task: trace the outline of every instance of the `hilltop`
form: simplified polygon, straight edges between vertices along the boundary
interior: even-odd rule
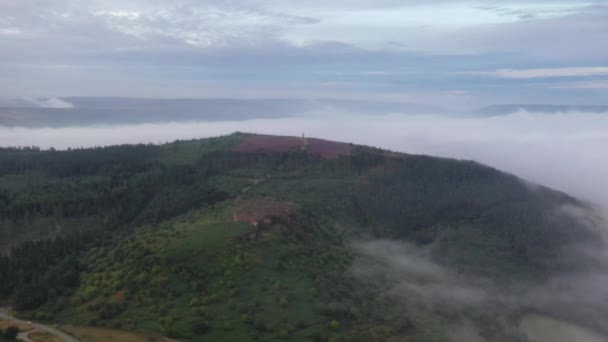
[[[0,258],[0,298],[22,313],[41,320],[110,327],[195,341],[274,340],[306,341],[311,340],[354,341],[406,339],[414,341],[445,340],[455,316],[484,326],[482,336],[514,340],[513,333],[501,325],[501,320],[512,320],[523,307],[491,311],[427,305],[424,294],[408,290],[406,298],[391,295],[404,278],[422,284],[434,284],[437,279],[471,279],[508,286],[542,283],[554,273],[579,267],[562,253],[571,244],[599,244],[593,220],[580,220],[592,210],[568,195],[528,183],[516,177],[474,162],[390,152],[370,147],[305,137],[285,137],[237,133],[227,136],[157,145],[131,145],[64,151],[42,151],[35,149],[0,149],[0,233],[7,256]],[[415,273],[402,275],[382,272],[383,255],[397,256],[404,251],[394,244],[404,247]]]

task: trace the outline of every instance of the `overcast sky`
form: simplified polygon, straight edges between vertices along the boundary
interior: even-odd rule
[[[184,97],[329,97],[376,99],[431,103],[465,107],[491,103],[556,103],[601,104],[608,94],[608,1],[517,0],[509,1],[377,0],[311,0],[305,1],[263,0],[0,0],[0,97],[54,97],[74,95],[97,96]]]

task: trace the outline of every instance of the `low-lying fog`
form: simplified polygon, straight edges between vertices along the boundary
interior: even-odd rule
[[[226,134],[236,131],[285,135],[302,135],[369,145],[405,152],[475,160],[515,174],[536,183],[540,183],[601,205],[608,212],[608,160],[606,156],[608,145],[608,114],[574,112],[550,114],[519,112],[508,115],[488,117],[469,116],[385,114],[363,115],[350,115],[344,112],[324,109],[307,113],[296,117],[269,119],[256,119],[237,121],[197,122],[54,128],[12,128],[0,127],[0,146],[15,146],[34,145],[46,148],[84,147],[125,143],[157,143],[182,139],[200,138]]]
[[[377,240],[353,243],[358,256],[349,273],[378,290],[379,296],[389,298],[390,302],[408,311],[415,307],[423,307],[431,311],[451,318],[448,334],[454,342],[469,342],[486,341],[479,332],[489,327],[483,327],[473,322],[472,317],[490,317],[494,325],[493,330],[501,331],[508,340],[536,342],[595,342],[606,341],[608,337],[593,329],[604,331],[608,320],[608,306],[606,300],[608,296],[608,273],[604,270],[555,274],[545,282],[513,283],[507,285],[488,278],[481,278],[457,272],[433,261],[430,257],[432,246],[420,247],[408,243],[391,240]],[[607,261],[606,255],[597,257]]]

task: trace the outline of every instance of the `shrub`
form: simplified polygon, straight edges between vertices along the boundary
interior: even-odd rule
[[[43,321],[47,319],[47,315],[46,313],[42,311],[38,311],[34,316],[36,320],[38,320]]]
[[[279,338],[283,339],[287,339],[289,335],[287,330],[281,330],[279,334]]]
[[[177,339],[183,337],[181,333],[174,327],[169,327],[166,332],[166,336],[170,338]]]
[[[15,326],[8,326],[2,335],[5,339],[10,340],[16,340],[17,336],[19,333],[19,329]]]
[[[286,298],[282,297],[279,300],[279,305],[284,308],[288,306],[288,300]]]
[[[193,325],[192,330],[195,334],[200,335],[202,335],[208,333],[211,329],[209,325],[205,322],[203,321],[199,321]]]
[[[200,299],[196,298],[192,298],[190,301],[189,305],[192,307],[197,307],[201,305],[201,303]]]
[[[252,321],[251,316],[247,314],[242,314],[241,316],[241,320],[245,323],[251,323]]]

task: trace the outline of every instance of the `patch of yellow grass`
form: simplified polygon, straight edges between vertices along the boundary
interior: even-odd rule
[[[36,331],[29,334],[28,333],[28,338],[33,341],[36,342],[63,342],[63,339],[57,336],[47,332],[40,331]]]
[[[63,325],[59,328],[67,333],[75,337],[81,342],[104,342],[108,341],[121,342],[153,342],[160,341],[159,338],[148,336],[141,334],[106,328],[82,326],[77,326]]]
[[[5,320],[0,320],[0,329],[3,330],[7,330],[5,329],[11,326],[16,326],[21,331],[27,331],[31,329],[30,325],[18,323],[13,321]]]

